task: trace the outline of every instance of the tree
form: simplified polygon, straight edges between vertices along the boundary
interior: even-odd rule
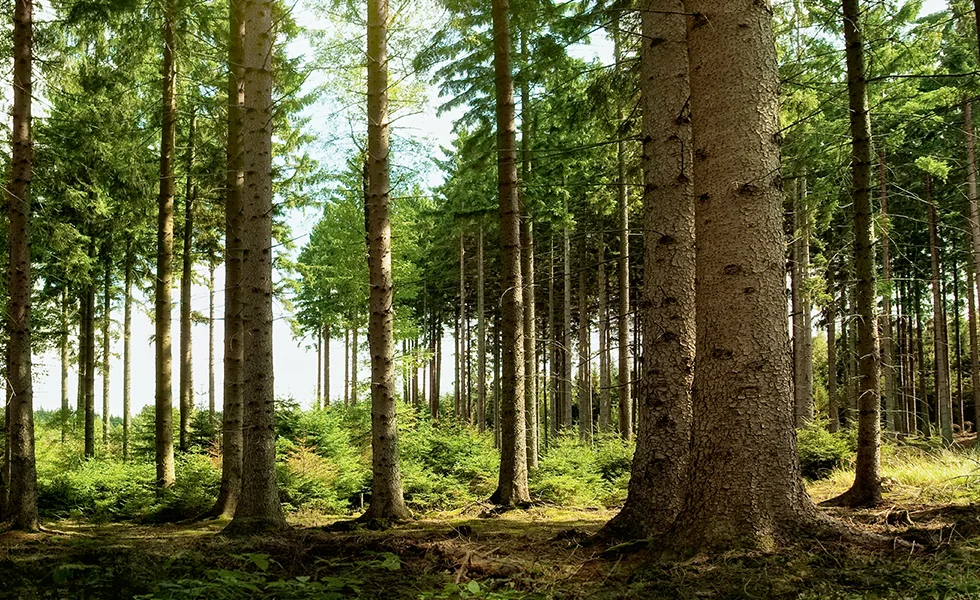
[[[508,0],[492,0],[492,10],[497,136],[497,172],[500,225],[500,258],[503,293],[501,300],[501,396],[500,404],[501,448],[501,464],[497,488],[490,501],[501,505],[510,506],[529,501],[524,407],[523,344],[523,303],[521,267],[520,210],[518,199],[515,110],[512,78],[510,70],[510,53],[511,49],[508,7]]]
[[[31,342],[31,292],[33,288],[31,268],[31,183],[33,162],[31,124],[32,115],[33,5],[31,0],[15,0],[13,47],[14,52],[12,149],[10,183],[5,187],[9,219],[9,258],[8,271],[9,293],[7,323],[9,335],[7,350],[7,433],[6,437],[9,475],[6,485],[7,502],[2,502],[15,529],[38,530],[37,485],[34,443],[33,398]]]
[[[788,540],[816,525],[819,517],[803,486],[795,447],[786,299],[779,164],[777,109],[778,82],[771,10],[767,4],[744,0],[686,0],[683,11],[692,15],[689,31],[694,190],[696,199],[696,286],[697,342],[692,400],[693,407],[690,487],[675,526],[681,544],[705,548],[763,545],[773,540]]]
[[[690,113],[688,103],[690,95],[686,19],[682,0],[646,0],[638,6],[642,23],[641,78],[644,150],[643,154],[645,211],[643,311],[640,316],[644,342],[644,361],[636,400],[638,404],[637,447],[634,455],[627,501],[621,511],[605,528],[606,535],[644,537],[663,532],[673,523],[682,506],[687,484],[692,413],[691,396],[695,356],[695,214]]]
[[[274,35],[271,0],[245,0],[242,12],[245,30],[244,42],[245,94],[243,128],[243,163],[245,176],[242,206],[242,312],[243,330],[249,341],[243,352],[243,434],[242,491],[233,519],[226,530],[231,533],[246,534],[283,530],[286,524],[279,499],[275,467],[275,405],[273,379],[274,373],[272,334],[272,155],[273,102],[272,93],[273,74],[272,63]]]
[[[363,520],[404,520],[410,517],[403,495],[398,450],[397,411],[394,375],[394,331],[393,286],[391,258],[391,238],[388,110],[387,41],[388,0],[369,0],[367,30],[368,112],[367,193],[365,202],[370,290],[369,342],[371,359],[372,445],[372,496],[369,508],[362,516]]]

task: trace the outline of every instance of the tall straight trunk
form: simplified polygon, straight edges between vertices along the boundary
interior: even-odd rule
[[[584,233],[580,241],[579,256],[578,309],[579,324],[578,357],[578,398],[579,416],[578,420],[580,439],[587,444],[591,444],[593,437],[593,423],[590,342],[591,337],[590,318],[588,308],[588,276],[590,272],[585,268],[587,255],[587,247],[586,238]]]
[[[162,128],[160,158],[160,184],[158,200],[157,253],[155,292],[155,373],[156,379],[155,402],[155,457],[157,485],[162,488],[171,487],[175,480],[175,470],[172,425],[172,395],[171,290],[173,270],[174,214],[174,170],[173,165],[176,122],[176,98],[175,91],[176,73],[175,50],[176,0],[167,0],[164,9],[163,34],[164,41],[162,71],[163,78],[162,101]]]
[[[62,290],[61,329],[59,337],[59,342],[61,369],[61,442],[66,443],[71,414],[69,400],[69,371],[70,357],[69,334],[69,304],[67,291]]]
[[[932,181],[930,173],[925,173],[926,200],[928,205],[930,236],[930,250],[932,273],[933,317],[935,361],[936,405],[939,428],[943,441],[947,446],[953,443],[952,425],[952,406],[950,394],[950,377],[948,337],[941,282],[937,216],[932,194]]]
[[[102,376],[102,440],[104,450],[108,451],[110,430],[110,383],[111,321],[111,280],[112,270],[111,255],[107,254],[104,269],[102,308],[102,329],[101,352],[102,362],[101,366]]]
[[[618,274],[619,296],[618,332],[619,354],[618,358],[619,432],[624,439],[633,439],[633,413],[630,372],[631,361],[630,352],[630,284],[629,261],[629,214],[625,172],[626,168],[625,143],[620,134],[617,144],[617,195],[620,236]],[[613,21],[613,31],[615,66],[617,73],[622,70],[622,54],[619,15],[618,11]],[[616,125],[623,123],[623,102],[619,100],[616,104]]]
[[[242,495],[228,530],[235,533],[278,532],[286,527],[278,492],[275,465],[276,459],[273,344],[272,275],[272,159],[273,72],[272,61],[274,36],[272,0],[246,0],[243,9],[245,28],[244,44],[245,88],[243,134],[245,186],[242,198],[243,214],[242,313],[243,329],[248,340],[243,353],[243,456]]]
[[[193,214],[196,190],[193,177],[196,116],[193,109],[190,116],[186,162],[187,171],[184,202],[184,224],[182,240],[182,269],[180,285],[180,323],[179,408],[180,427],[179,447],[182,452],[189,451],[191,436],[191,419],[194,407],[193,396],[193,380],[191,302],[191,291],[193,264],[192,242],[193,238]]]
[[[356,325],[352,328],[351,337],[351,382],[350,401],[351,405],[355,405],[358,400],[358,355],[359,351],[358,334],[358,326]]]
[[[550,422],[546,418],[545,429],[553,439],[557,436],[558,424],[561,369],[559,363],[558,335],[556,329],[555,298],[555,254],[554,233],[552,233],[549,243],[548,305],[548,343],[550,374],[548,382],[551,412]]]
[[[243,142],[244,64],[243,53],[244,35],[243,0],[229,0],[229,37],[227,106],[228,114],[226,191],[225,204],[225,283],[223,361],[222,438],[222,475],[218,498],[209,515],[218,518],[226,519],[234,516],[241,493],[243,440],[243,405],[242,372],[244,333],[242,318],[242,275],[243,245],[242,236],[243,214],[242,197],[244,190]]]
[[[344,360],[345,364],[344,383],[344,402],[345,406],[350,406],[350,358],[351,354],[350,347],[350,328],[345,328],[345,342],[344,346],[345,354]]]
[[[901,303],[903,318],[900,322],[903,333],[903,349],[905,368],[904,384],[906,399],[905,407],[907,426],[907,431],[914,434],[919,430],[916,417],[917,391],[916,383],[917,379],[917,366],[914,348],[914,330],[912,310],[910,306],[911,286],[908,282],[903,282],[901,287],[902,291]]]
[[[572,285],[570,239],[570,227],[566,224],[563,231],[563,320],[561,344],[563,365],[561,415],[561,427],[569,431],[573,425],[572,414],[573,395],[572,388],[573,377],[572,338],[572,306],[571,295]],[[568,210],[566,201],[566,215]]]
[[[501,459],[498,486],[490,500],[495,504],[511,506],[529,501],[526,440],[524,356],[524,302],[522,289],[520,214],[516,157],[516,132],[514,94],[510,63],[511,49],[508,0],[491,0],[494,59],[497,148],[497,172],[501,254],[501,349]]]
[[[8,248],[9,252],[7,324],[9,334],[7,351],[8,363],[7,379],[9,424],[6,439],[9,450],[9,476],[7,491],[9,496],[4,517],[10,519],[14,528],[33,531],[38,529],[37,487],[34,436],[31,340],[31,293],[32,289],[30,224],[31,218],[31,186],[33,161],[32,142],[32,88],[33,4],[31,0],[16,0],[14,10],[13,52],[14,56],[13,95],[10,177],[6,187],[8,222]]]
[[[817,527],[819,517],[803,486],[794,440],[791,380],[782,207],[779,180],[777,59],[770,5],[752,0],[686,0],[684,13],[697,13],[689,32],[694,195],[698,200],[696,215],[696,363],[694,372],[690,480],[686,502],[675,523],[684,545],[707,549],[770,545],[773,541],[790,540]]]
[[[123,459],[128,460],[130,456],[131,410],[131,372],[132,356],[131,352],[132,322],[132,294],[134,259],[132,244],[128,242],[126,250],[124,281],[124,313],[123,336]]]
[[[695,206],[692,167],[692,136],[689,107],[690,81],[684,3],[680,0],[644,0],[640,5],[643,40],[663,40],[659,43],[643,43],[641,53],[641,90],[643,122],[644,216],[644,276],[640,320],[643,331],[643,372],[639,373],[637,439],[627,501],[619,514],[605,528],[615,535],[645,538],[668,529],[681,509],[687,488],[692,417],[691,387],[693,382],[696,340],[695,297]]]
[[[957,404],[958,422],[962,432],[964,426],[965,417],[964,412],[964,401],[962,369],[962,346],[960,320],[959,275],[959,270],[955,250],[951,256],[953,275],[953,281],[954,309],[953,314],[955,354],[955,360],[953,364],[956,376],[956,385],[958,400]]]
[[[836,328],[837,314],[835,293],[836,293],[832,269],[828,269],[828,287],[830,299],[826,308],[827,336],[827,358],[828,404],[829,430],[834,434],[840,429],[839,406],[839,396],[837,374],[837,333]]]
[[[963,106],[964,120],[964,130],[967,152],[968,194],[969,204],[969,223],[972,243],[971,248],[972,252],[968,265],[969,269],[973,274],[969,284],[971,292],[975,293],[974,287],[980,262],[980,211],[978,207],[977,180],[977,168],[975,146],[975,134],[972,111],[972,100],[968,95],[964,100]],[[973,349],[974,345],[971,338],[971,368],[972,378],[975,426],[980,427],[980,386],[978,376],[980,372],[977,355]],[[978,30],[980,32],[980,11],[976,11]],[[975,324],[971,324],[971,337],[976,329]],[[972,299],[970,308],[975,312],[976,308]],[[980,0],[974,0],[975,9],[980,4]]]
[[[538,389],[536,325],[534,271],[535,267],[534,250],[534,228],[529,215],[521,222],[522,252],[522,264],[524,315],[523,321],[524,337],[524,358],[526,437],[526,444],[528,468],[537,468],[539,451],[538,428],[538,402],[537,393]],[[525,158],[529,153],[529,149],[525,148],[524,153]],[[526,131],[521,143],[527,136]]]
[[[494,379],[493,402],[493,419],[494,441],[496,449],[500,449],[501,445],[501,425],[500,414],[502,386],[501,385],[501,329],[500,314],[495,315],[494,332]]]
[[[486,428],[486,336],[485,297],[484,288],[485,284],[484,259],[484,233],[483,224],[481,223],[478,232],[477,257],[478,269],[477,302],[478,323],[477,354],[478,371],[477,376],[477,424],[479,433],[483,433]]]
[[[968,261],[967,268],[968,311],[969,327],[971,371],[971,383],[974,427],[976,431],[980,418],[980,351],[978,351],[978,334],[976,296],[976,275],[973,263]]]
[[[87,361],[85,355],[87,348],[86,340],[87,324],[86,318],[87,310],[87,286],[83,286],[79,294],[78,329],[77,335],[78,345],[77,373],[76,408],[76,420],[81,419],[83,424],[84,456],[87,458],[94,455],[94,443],[92,447],[92,454],[89,454],[88,443],[89,439],[87,423],[88,416],[86,410],[87,405],[86,398],[86,373]]]
[[[463,232],[459,235],[458,253],[459,275],[459,310],[456,316],[454,339],[455,349],[454,372],[454,418],[458,421],[462,421],[462,413],[464,378],[464,360],[463,355],[464,321],[465,285],[465,249]]]
[[[439,411],[439,396],[436,390],[436,365],[438,358],[438,338],[435,315],[430,315],[430,325],[429,344],[430,356],[428,368],[427,388],[430,414],[433,422],[437,422],[440,416]]]
[[[598,328],[599,380],[599,414],[598,429],[600,433],[612,432],[611,407],[609,339],[608,300],[608,281],[605,262],[606,260],[604,235],[600,234],[598,257]]]
[[[372,495],[369,508],[360,519],[366,521],[378,519],[401,520],[411,517],[404,500],[398,450],[397,411],[394,359],[394,320],[391,239],[388,90],[387,62],[388,0],[369,0],[367,19],[367,112],[368,119],[367,192],[365,202],[370,290],[370,314],[368,327],[371,373]]]
[[[877,329],[874,250],[872,236],[871,178],[872,158],[870,116],[867,96],[860,0],[842,0],[844,25],[852,147],[851,167],[854,222],[855,304],[858,362],[857,402],[858,410],[858,448],[855,466],[855,481],[849,490],[828,502],[832,504],[852,506],[873,506],[882,502],[880,452],[881,439],[880,398],[881,363]]]
[[[924,358],[924,343],[921,298],[922,292],[917,280],[914,286],[913,302],[915,310],[916,330],[916,356],[919,367],[919,395],[917,405],[917,418],[919,425],[919,429],[927,439],[931,434],[931,424],[929,415],[927,389],[926,364]]]
[[[315,386],[315,401],[314,408],[318,410],[322,408],[322,393],[323,361],[323,344],[322,333],[318,331],[315,337],[316,341],[317,370]]]
[[[86,347],[85,354],[85,378],[84,382],[85,390],[85,456],[91,458],[95,456],[95,375],[96,355],[95,350],[96,346],[95,339],[95,285],[91,281],[86,287],[85,296],[86,310],[84,343]]]
[[[416,339],[412,341],[412,363],[410,371],[411,373],[411,393],[413,406],[420,406],[419,375],[419,349],[420,345],[417,337]]]
[[[806,176],[804,172],[794,177],[792,186],[793,218],[791,288],[793,336],[794,388],[795,415],[794,423],[797,428],[805,427],[813,418],[812,341],[809,298],[805,288],[809,265],[809,237],[808,228],[809,216],[806,206]]]
[[[849,310],[848,314],[851,318],[848,325],[846,345],[847,355],[847,371],[846,404],[845,408],[849,425],[856,422],[858,406],[858,364],[857,341],[856,294],[856,286],[852,285],[848,292],[848,304]]]
[[[215,270],[216,266],[213,260],[209,260],[209,273],[208,286],[209,302],[208,325],[208,401],[209,421],[213,428],[216,424],[216,393],[215,370],[216,359],[215,348],[215,323],[216,319],[215,306]]]
[[[330,339],[331,341],[330,325],[326,323],[323,327],[322,337],[323,341],[323,407],[330,405]]]
[[[888,200],[886,155],[884,149],[878,152],[879,164],[879,190],[881,221],[880,226],[881,232],[882,274],[883,284],[881,326],[882,324],[881,347],[882,368],[885,384],[885,396],[886,426],[888,430],[895,431],[899,422],[898,403],[899,396],[895,364],[892,319],[892,286],[890,247],[890,225],[888,209]]]

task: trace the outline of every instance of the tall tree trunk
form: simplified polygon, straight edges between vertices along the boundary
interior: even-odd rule
[[[972,100],[968,95],[964,100],[963,106],[964,120],[964,131],[967,153],[968,192],[969,206],[969,223],[972,243],[970,260],[968,261],[969,271],[973,273],[969,283],[971,292],[975,295],[975,285],[980,259],[980,211],[978,207],[977,178],[977,167],[975,147],[975,134],[972,111]],[[975,333],[976,326],[974,322],[971,326],[971,366],[974,408],[974,419],[975,425],[980,431],[980,376],[980,365],[978,365],[978,355],[974,350],[973,337]],[[978,31],[980,31],[980,11],[976,11]],[[970,300],[971,311],[976,311],[974,300]],[[980,0],[974,0],[975,7],[980,4]]]
[[[216,359],[215,350],[215,322],[216,318],[215,307],[215,270],[216,266],[214,260],[210,258],[209,265],[208,292],[209,296],[208,331],[208,401],[209,421],[212,427],[216,427],[216,393],[215,370]]]
[[[359,350],[358,337],[358,326],[356,325],[352,328],[351,337],[351,380],[350,405],[356,405],[358,400],[358,354]]]
[[[879,152],[879,190],[881,221],[880,225],[883,273],[882,313],[881,317],[882,331],[881,339],[882,367],[885,384],[885,396],[886,426],[888,430],[896,431],[898,422],[898,389],[894,356],[892,317],[891,265],[890,252],[890,225],[888,209],[887,173],[885,152],[882,148]]]
[[[930,250],[932,270],[934,343],[936,376],[936,404],[939,427],[943,441],[947,446],[953,443],[952,425],[952,406],[950,394],[950,372],[947,327],[943,298],[940,265],[937,216],[932,194],[932,182],[930,173],[925,173],[926,198],[928,206],[930,234]]]
[[[456,357],[455,366],[456,372],[454,392],[455,398],[455,418],[459,421],[463,421],[465,386],[465,312],[466,292],[465,279],[466,267],[465,256],[465,242],[464,233],[460,231],[458,256],[459,260],[459,298],[460,302],[456,332]]]
[[[955,360],[953,364],[956,376],[956,385],[958,400],[957,404],[958,422],[962,432],[965,420],[964,411],[964,399],[962,375],[962,347],[960,319],[959,276],[959,270],[956,258],[956,252],[951,253],[951,258],[953,274],[953,285],[954,307],[953,313],[955,353]]]
[[[524,330],[524,303],[522,291],[520,214],[516,157],[516,131],[514,98],[510,62],[511,49],[508,0],[491,0],[494,59],[497,144],[497,173],[500,226],[502,299],[500,308],[502,314],[501,363],[501,458],[498,487],[489,500],[496,504],[511,506],[529,501],[525,423]]]
[[[229,42],[227,95],[228,125],[226,153],[227,161],[225,211],[225,293],[224,312],[222,430],[221,442],[222,456],[222,477],[216,504],[209,513],[211,517],[226,519],[234,515],[241,495],[243,438],[242,422],[243,418],[242,368],[244,332],[242,321],[242,223],[242,197],[244,188],[243,145],[244,64],[243,55],[244,33],[243,0],[229,0]]]
[[[835,287],[832,268],[828,268],[828,279],[827,283],[830,299],[826,308],[827,334],[827,344],[828,416],[830,421],[829,429],[833,434],[840,430],[839,406],[839,396],[837,374],[837,334],[836,327],[837,313],[836,308]]]
[[[639,6],[642,22],[642,39],[652,41],[641,46],[641,84],[644,150],[644,285],[640,326],[644,329],[643,372],[639,374],[637,440],[627,500],[621,511],[605,528],[612,535],[645,538],[668,529],[681,509],[687,487],[692,416],[691,386],[693,382],[696,340],[695,297],[695,207],[692,174],[692,135],[688,100],[690,96],[686,19],[682,0],[644,0]]]
[[[172,355],[171,332],[171,288],[173,271],[174,203],[174,175],[173,162],[176,122],[176,104],[175,87],[176,73],[175,52],[176,0],[167,0],[165,4],[163,28],[164,44],[163,52],[162,129],[160,157],[160,185],[158,201],[157,266],[155,292],[155,362],[156,380],[155,403],[155,452],[157,485],[162,488],[171,487],[175,480],[172,423]]]
[[[315,387],[315,401],[314,408],[318,410],[322,409],[322,388],[323,366],[323,345],[322,332],[318,331],[315,337],[316,341],[317,371]]]
[[[7,351],[8,363],[7,379],[9,424],[6,439],[9,450],[9,482],[7,486],[9,497],[4,518],[10,518],[14,528],[33,531],[38,529],[37,486],[34,439],[31,339],[31,294],[32,288],[30,223],[31,219],[31,186],[33,161],[32,142],[32,92],[33,4],[31,0],[16,0],[14,10],[13,52],[14,56],[12,125],[10,176],[6,189],[9,230],[8,235],[9,258],[7,324],[9,334]]]
[[[777,59],[770,6],[750,0],[686,0],[684,12],[696,14],[689,32],[694,170],[694,195],[698,198],[696,266],[697,344],[693,400],[692,445],[689,494],[676,524],[682,544],[702,548],[729,548],[735,545],[757,546],[791,538],[814,527],[819,517],[803,486],[795,446],[791,383],[787,305],[785,295],[785,260],[779,180]]]
[[[102,346],[101,350],[102,362],[101,368],[102,374],[102,440],[104,449],[108,454],[110,430],[110,359],[111,345],[111,281],[112,271],[111,254],[107,251],[105,259],[104,272],[102,307]]]
[[[372,498],[368,509],[360,520],[403,520],[411,517],[404,500],[398,450],[397,407],[394,364],[394,321],[391,241],[388,91],[387,60],[388,0],[369,0],[367,20],[367,90],[368,142],[367,165],[368,181],[365,202],[370,289],[369,341],[371,364]]]
[[[548,343],[550,374],[548,381],[551,411],[551,420],[546,419],[545,430],[554,439],[557,435],[559,425],[560,385],[560,379],[562,372],[559,363],[558,335],[556,329],[555,298],[556,291],[555,284],[555,253],[554,234],[552,232],[549,243],[548,307]]]
[[[85,390],[85,456],[92,459],[95,455],[95,355],[95,282],[89,282],[86,287],[86,311],[84,343],[86,347],[85,354],[85,378],[84,382]]]
[[[273,344],[272,277],[272,126],[273,104],[272,91],[273,73],[272,60],[274,35],[271,0],[246,0],[243,9],[245,28],[244,44],[245,88],[243,135],[245,184],[242,199],[243,212],[242,315],[244,332],[248,340],[243,353],[243,454],[242,489],[249,493],[242,494],[228,531],[247,534],[283,530],[286,526],[277,489],[275,462],[275,416]]]
[[[69,304],[67,290],[62,290],[61,329],[59,337],[59,342],[61,369],[61,442],[66,443],[71,415],[69,400],[69,371],[70,357],[69,334]]]
[[[323,325],[323,331],[322,335],[324,352],[323,361],[323,407],[330,405],[330,338],[331,340],[330,324]]]
[[[87,351],[87,286],[83,286],[79,294],[78,329],[77,337],[78,341],[77,376],[76,407],[76,423],[78,418],[82,419],[84,445],[83,455],[87,458],[94,456],[94,442],[91,446],[91,454],[89,446],[90,436],[89,432],[86,393],[86,373],[87,361],[85,355]]]
[[[927,439],[931,434],[931,426],[928,405],[926,367],[924,358],[923,327],[921,304],[921,289],[917,280],[914,287],[913,301],[915,309],[916,331],[916,355],[920,370],[919,375],[919,396],[917,404],[917,417],[919,424],[919,429]]]
[[[806,206],[806,176],[804,172],[794,178],[792,187],[793,219],[791,289],[793,337],[795,424],[796,429],[804,427],[813,419],[812,355],[812,338],[810,318],[810,305],[808,295],[805,289],[809,265],[809,240],[808,229],[809,215]]]
[[[570,239],[570,227],[566,224],[563,230],[563,321],[561,343],[561,354],[563,367],[562,386],[561,419],[560,426],[566,430],[570,430],[573,424],[572,415],[573,394],[572,389],[573,375],[572,338],[572,307],[571,295],[572,285]],[[566,200],[566,215],[569,213]]]
[[[193,395],[192,329],[191,314],[191,291],[193,264],[192,242],[193,238],[193,214],[196,191],[193,178],[194,156],[194,142],[196,122],[196,116],[193,108],[190,117],[186,163],[187,173],[184,203],[184,224],[182,242],[183,251],[180,287],[180,352],[179,375],[179,406],[180,428],[179,447],[182,452],[189,451],[191,440],[191,419],[194,408]]]
[[[608,303],[608,281],[605,263],[606,259],[604,234],[600,233],[598,258],[599,262],[598,273],[598,319],[599,389],[599,416],[598,429],[600,433],[612,432],[611,407],[609,338]]]
[[[618,381],[619,401],[619,430],[622,437],[628,440],[633,438],[633,413],[630,372],[631,361],[630,354],[630,284],[629,261],[629,214],[625,172],[626,166],[624,135],[619,135],[617,146],[617,191],[620,237],[618,273],[619,295],[618,335],[619,351]],[[619,13],[615,13],[613,24],[614,53],[616,71],[620,72],[622,68],[622,56]],[[623,124],[623,101],[616,101],[617,125]]]
[[[536,319],[535,312],[536,294],[534,282],[535,259],[534,254],[534,227],[529,214],[521,223],[522,253],[522,265],[524,316],[523,320],[524,336],[524,358],[526,437],[527,462],[530,469],[537,468],[539,451],[538,428],[538,403],[537,392],[538,388],[537,361]],[[529,154],[529,148],[524,147],[524,156]],[[526,131],[522,138],[522,145],[527,136]],[[524,169],[529,172],[529,166]]]
[[[481,222],[478,232],[477,258],[478,268],[477,301],[478,324],[477,355],[478,368],[477,393],[477,424],[479,433],[483,433],[486,428],[486,336],[485,297],[484,288],[485,284],[484,261],[484,231],[483,226]]]
[[[978,335],[976,297],[976,274],[972,262],[968,261],[967,270],[968,312],[970,344],[971,374],[971,383],[974,429],[977,429],[980,418],[980,351],[978,351]]]
[[[851,488],[827,503],[850,506],[873,506],[882,502],[880,454],[880,389],[881,367],[877,329],[874,250],[872,236],[871,178],[872,160],[870,117],[867,98],[861,14],[859,0],[843,0],[843,12],[852,144],[851,172],[854,221],[854,250],[856,279],[855,302],[858,361],[858,449],[855,467],[855,480]]]
[[[344,383],[344,402],[345,406],[350,406],[350,358],[351,354],[350,347],[350,328],[345,328],[345,342],[344,346],[345,354],[344,360],[345,364]]]
[[[124,314],[123,337],[123,459],[128,460],[130,456],[131,410],[131,345],[132,323],[132,294],[134,258],[133,254],[132,243],[129,242],[126,249],[124,281]]]
[[[578,375],[578,395],[579,417],[578,421],[580,438],[584,443],[591,444],[593,437],[593,424],[590,337],[591,339],[590,319],[588,308],[588,288],[587,279],[589,272],[586,268],[587,248],[586,237],[583,233],[580,243],[579,253],[578,312],[579,321],[578,360],[579,364]]]

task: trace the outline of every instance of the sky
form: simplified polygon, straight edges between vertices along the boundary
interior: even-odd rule
[[[316,351],[310,340],[293,340],[286,309],[278,299],[274,306],[274,337],[275,385],[277,397],[289,397],[305,405],[312,403],[315,396],[317,373]],[[152,302],[144,298],[135,304],[132,337],[132,405],[134,414],[154,401],[154,348],[152,343],[153,327],[146,311],[152,310]],[[435,113],[440,100],[433,88],[429,93],[429,105],[419,114],[400,119],[392,127],[426,135],[433,150],[451,145],[453,120],[459,115],[459,111],[440,116]],[[60,360],[55,351],[34,357],[35,407],[56,410],[61,403]],[[205,323],[193,326],[193,364],[195,405],[206,409],[208,401],[208,328]],[[112,344],[112,359],[110,363],[110,414],[122,415],[122,340],[117,330]],[[223,273],[220,267],[216,273],[216,310],[215,339],[216,361],[216,402],[220,411],[222,382],[221,360],[223,333]],[[299,248],[304,244],[318,217],[317,210],[294,211],[288,218]],[[331,397],[335,400],[342,394],[344,347],[341,339],[331,343]],[[610,43],[601,36],[570,50],[579,58],[588,59],[595,57],[605,62],[611,61]],[[208,311],[208,291],[205,285],[207,274],[199,271],[192,293],[192,309],[206,315]],[[451,338],[444,343],[443,367],[444,379],[440,387],[446,394],[452,391],[453,359]],[[175,360],[179,346],[178,292],[174,289],[173,346]],[[946,7],[945,0],[925,0],[922,15],[936,12]],[[74,407],[77,388],[77,372],[72,364],[69,379],[69,401]],[[96,411],[101,413],[102,380],[100,375],[96,380]],[[173,367],[175,404],[177,400],[179,364],[174,360]],[[370,375],[367,363],[361,363],[358,378],[363,382]],[[122,310],[117,306],[113,315],[118,330],[122,321]],[[314,19],[313,14],[300,6],[300,20]],[[300,44],[292,51],[297,54],[309,53],[309,45]],[[362,350],[362,361],[367,360],[367,352]]]

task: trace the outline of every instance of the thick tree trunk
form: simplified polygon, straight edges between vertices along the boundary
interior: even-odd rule
[[[166,0],[163,26],[164,46],[163,50],[162,133],[160,156],[160,187],[158,201],[157,255],[155,291],[155,363],[156,379],[155,402],[155,453],[157,485],[162,488],[171,487],[175,480],[172,422],[172,354],[171,331],[171,288],[173,271],[174,203],[174,178],[173,159],[175,138],[176,101],[175,90],[176,70],[175,55],[175,35],[176,7],[175,0]]]
[[[367,20],[367,91],[368,141],[367,165],[368,181],[365,201],[370,291],[369,343],[371,368],[372,496],[368,510],[362,515],[361,520],[404,520],[410,517],[403,494],[398,449],[397,408],[394,363],[394,322],[391,235],[389,160],[390,153],[388,104],[387,47],[388,0],[369,0]]]
[[[588,286],[587,279],[591,271],[586,268],[587,248],[586,237],[583,233],[580,243],[579,255],[578,310],[579,325],[578,356],[578,398],[579,416],[578,421],[580,440],[591,445],[593,437],[593,408],[591,372],[591,357],[590,342],[591,334],[588,301]]]
[[[617,195],[620,236],[618,274],[619,296],[618,325],[619,360],[618,369],[619,415],[618,425],[621,436],[628,440],[633,438],[633,413],[630,370],[631,365],[630,348],[630,286],[629,257],[629,214],[625,172],[626,168],[625,141],[621,138],[617,143]],[[622,55],[619,17],[617,12],[613,20],[615,67],[618,73],[622,68]],[[619,100],[616,104],[617,116],[617,125],[623,122],[623,102]]]
[[[937,418],[943,442],[947,445],[951,445],[953,441],[952,424],[952,406],[950,394],[950,375],[947,327],[944,307],[941,278],[937,218],[935,204],[932,197],[931,174],[925,173],[926,199],[928,205],[930,236],[930,250],[932,271],[933,317],[935,362],[936,399]]]
[[[689,33],[695,195],[698,199],[696,267],[697,345],[693,400],[692,447],[689,494],[676,524],[679,544],[701,548],[729,548],[740,545],[760,546],[791,539],[815,526],[820,517],[806,494],[800,474],[794,434],[789,343],[781,196],[779,186],[778,113],[778,76],[771,10],[767,4],[746,0],[686,0],[685,12],[695,14]]]
[[[191,297],[193,262],[192,242],[193,238],[193,215],[196,190],[193,179],[195,123],[196,119],[193,109],[190,116],[189,133],[186,162],[187,174],[184,202],[184,224],[182,240],[183,255],[180,288],[180,344],[179,383],[179,449],[183,452],[189,451],[191,440],[191,420],[194,407],[193,397]]]
[[[229,0],[228,107],[227,164],[225,210],[225,283],[223,361],[222,438],[222,475],[218,498],[208,516],[225,519],[234,516],[241,495],[243,438],[242,422],[243,414],[242,367],[244,333],[242,319],[242,211],[242,199],[244,184],[243,158],[244,64],[243,55],[244,33],[243,0]]]
[[[887,174],[885,150],[879,150],[879,190],[881,221],[880,225],[883,273],[882,313],[881,318],[882,329],[881,342],[881,351],[882,368],[885,384],[885,396],[886,426],[888,430],[895,431],[900,420],[898,410],[898,389],[895,364],[892,319],[892,305],[890,243],[890,225],[888,207]]]
[[[692,137],[688,100],[690,96],[686,19],[682,0],[644,0],[639,6],[642,20],[641,83],[644,150],[644,285],[640,326],[644,329],[643,372],[639,374],[637,444],[626,503],[620,513],[607,525],[605,531],[614,536],[645,538],[667,530],[681,510],[688,484],[692,412],[691,387],[693,382],[696,340],[695,303],[695,206],[692,176]]]
[[[867,99],[861,15],[859,0],[843,0],[843,9],[852,145],[851,173],[854,220],[854,251],[856,276],[855,303],[858,361],[858,444],[854,483],[849,490],[827,502],[834,505],[859,506],[873,506],[882,502],[880,452],[881,438],[880,397],[881,367],[877,329],[874,250],[872,236],[871,178],[872,160],[870,117]]]
[[[275,465],[275,419],[272,291],[272,124],[273,106],[272,89],[273,75],[272,60],[274,35],[271,0],[245,0],[243,8],[245,27],[244,47],[245,87],[243,134],[245,183],[242,198],[243,215],[242,312],[243,329],[248,340],[243,353],[243,449],[242,490],[248,492],[241,495],[232,522],[225,531],[246,534],[283,530],[286,526],[278,494]]]
[[[104,269],[102,308],[102,329],[101,352],[102,362],[101,366],[102,376],[102,442],[104,451],[108,454],[110,431],[110,372],[111,334],[110,330],[111,324],[111,282],[112,270],[111,255],[107,252]]]
[[[4,517],[9,518],[14,528],[33,531],[38,529],[37,486],[34,440],[31,331],[31,296],[32,288],[30,223],[31,219],[31,188],[33,157],[32,146],[32,91],[33,5],[32,0],[15,0],[14,12],[13,51],[14,57],[11,147],[10,178],[6,187],[9,256],[7,322],[8,331],[7,412],[9,416],[6,441],[9,449],[9,479],[6,488],[9,496]]]
[[[484,259],[484,235],[483,224],[481,223],[478,232],[477,258],[478,268],[477,303],[478,322],[477,357],[478,366],[477,395],[477,424],[479,433],[483,433],[486,428],[486,336],[485,297],[484,288],[485,284]]]
[[[132,356],[131,352],[132,322],[132,294],[134,259],[132,244],[128,242],[126,250],[124,282],[124,314],[123,337],[123,459],[128,460],[130,456],[131,412],[131,363]]]
[[[491,0],[494,59],[497,144],[497,173],[501,247],[501,287],[503,291],[501,301],[501,417],[501,459],[498,487],[489,500],[495,504],[511,506],[529,501],[525,424],[524,331],[524,305],[522,289],[520,216],[516,155],[516,131],[514,98],[510,62],[511,51],[508,0]]]

